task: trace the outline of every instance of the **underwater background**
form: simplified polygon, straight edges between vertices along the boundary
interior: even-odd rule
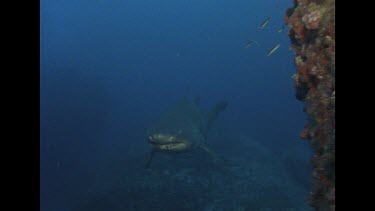
[[[291,1],[271,0],[258,1],[190,0],[161,1],[149,0],[63,0],[41,0],[40,35],[41,50],[40,73],[41,80],[40,101],[40,203],[42,211],[85,210],[310,210],[307,204],[311,174],[311,151],[309,143],[299,138],[299,131],[303,128],[306,116],[303,112],[303,104],[296,100],[292,77],[295,70],[287,27],[281,32],[277,32],[284,24],[283,17],[286,9],[292,5]],[[220,164],[215,163],[203,151],[156,156],[149,170],[143,167],[150,154],[150,147],[145,139],[147,130],[164,112],[185,95],[191,99],[200,96],[202,112],[222,99],[228,102],[228,108],[218,117],[208,135],[208,144],[223,159]],[[262,29],[258,28],[268,16],[271,21]],[[245,47],[250,40],[255,40],[260,44]],[[278,44],[280,48],[267,57],[271,49]]]

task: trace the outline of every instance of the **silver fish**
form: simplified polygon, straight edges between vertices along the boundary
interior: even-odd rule
[[[276,32],[280,33],[285,29],[286,25],[284,25]]]
[[[245,46],[245,48],[247,48],[251,47],[254,42],[257,46],[260,46],[258,42],[254,40],[252,40],[248,42]]]
[[[269,52],[267,56],[269,56],[277,50],[280,46],[280,44],[278,44],[272,48]]]
[[[261,24],[259,28],[262,30],[269,22],[270,21],[270,17],[267,17],[265,21]]]

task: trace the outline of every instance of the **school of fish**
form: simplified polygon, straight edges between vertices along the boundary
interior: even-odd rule
[[[280,43],[277,43],[268,51],[267,56],[269,56],[273,54],[273,53],[279,49],[280,45]],[[268,17],[260,24],[259,29],[259,30],[263,30],[268,24],[270,21],[270,17]],[[260,46],[260,44],[255,40],[250,40],[245,44],[245,48],[249,48],[255,44],[258,46]],[[287,25],[284,25],[276,31],[279,33],[281,33],[285,29]]]

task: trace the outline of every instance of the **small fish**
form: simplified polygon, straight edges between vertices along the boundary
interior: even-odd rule
[[[259,28],[262,30],[268,23],[270,19],[270,17],[267,17],[265,21],[263,22]]]
[[[280,44],[278,44],[270,50],[267,56],[269,56],[274,52],[280,47]]]
[[[286,25],[284,25],[276,32],[280,33],[285,29]]]
[[[259,43],[257,41],[253,40],[249,41],[246,45],[245,48],[249,48],[254,42],[258,47],[259,45]]]

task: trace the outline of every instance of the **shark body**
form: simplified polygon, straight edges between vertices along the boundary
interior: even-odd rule
[[[227,102],[223,101],[218,103],[207,112],[201,112],[199,108],[199,98],[197,98],[193,101],[188,100],[186,97],[177,102],[148,130],[146,139],[151,147],[151,155],[146,165],[147,168],[150,164],[155,152],[170,153],[174,153],[185,152],[199,148],[203,149],[211,154],[211,150],[206,145],[207,134],[218,114],[227,107]]]

